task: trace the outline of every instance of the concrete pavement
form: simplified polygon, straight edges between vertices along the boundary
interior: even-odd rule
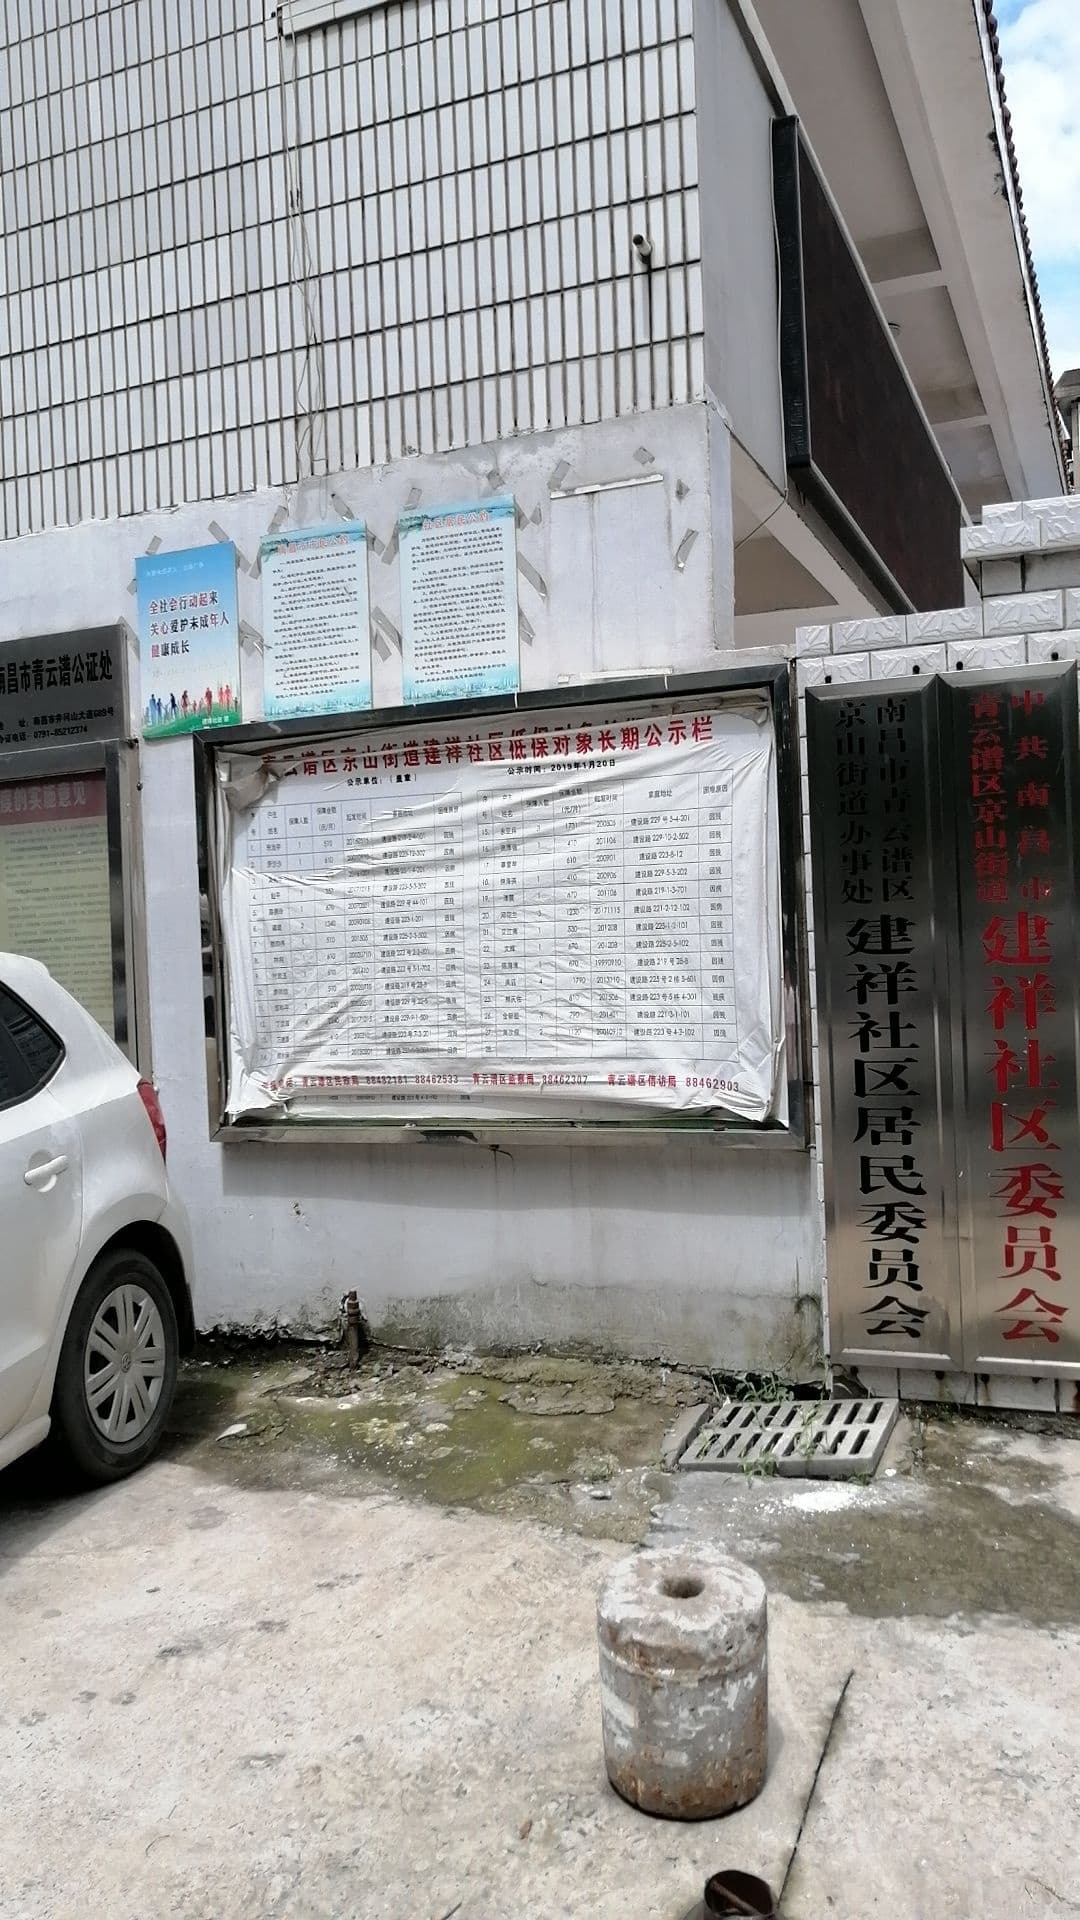
[[[225,1389],[216,1368],[188,1389],[168,1456],[122,1487],[72,1500],[48,1499],[27,1468],[0,1479],[0,1621],[5,1655],[0,1724],[0,1910],[7,1920],[100,1916],[401,1920],[682,1919],[711,1871],[739,1865],[780,1885],[843,1676],[855,1670],[799,1847],[785,1911],[794,1920],[827,1914],[1008,1920],[1078,1911],[1076,1782],[1080,1771],[1080,1452],[1071,1437],[945,1421],[900,1432],[883,1474],[870,1488],[659,1474],[659,1436],[686,1384],[582,1371],[507,1381],[447,1368],[327,1383],[283,1362],[255,1370],[238,1361]],[[624,1806],[606,1786],[599,1737],[593,1598],[605,1568],[650,1523],[655,1537],[721,1538],[762,1569],[771,1593],[772,1770],[761,1799],[727,1821],[687,1827],[652,1821]],[[487,1482],[470,1469],[458,1490],[394,1462],[457,1442],[472,1439],[497,1455]]]

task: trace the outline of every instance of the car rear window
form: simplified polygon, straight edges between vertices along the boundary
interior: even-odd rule
[[[54,1073],[63,1055],[62,1042],[23,1001],[0,984],[0,1107],[25,1099],[41,1088]]]

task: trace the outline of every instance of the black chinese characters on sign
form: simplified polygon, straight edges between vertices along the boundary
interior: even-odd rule
[[[886,1352],[920,1356],[928,1365],[944,1350],[959,1310],[942,1231],[941,1064],[935,1005],[941,961],[933,942],[930,750],[926,717],[933,689],[886,685],[871,695],[839,693],[808,702],[821,1068],[825,1094],[826,1200],[829,1222],[829,1294],[835,1356]]]

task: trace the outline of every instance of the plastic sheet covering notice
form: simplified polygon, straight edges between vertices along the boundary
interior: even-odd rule
[[[224,752],[216,759],[220,901],[230,1008],[228,1115],[419,1120],[613,1121],[713,1114],[755,1122],[785,1117],[776,746],[767,698],[749,694],[728,702],[508,714],[279,748]]]

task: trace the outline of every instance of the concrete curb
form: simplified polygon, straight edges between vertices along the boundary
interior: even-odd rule
[[[680,1455],[694,1438],[713,1410],[713,1402],[706,1402],[684,1409],[664,1437],[661,1452],[661,1464],[667,1470],[673,1470],[677,1465]]]

